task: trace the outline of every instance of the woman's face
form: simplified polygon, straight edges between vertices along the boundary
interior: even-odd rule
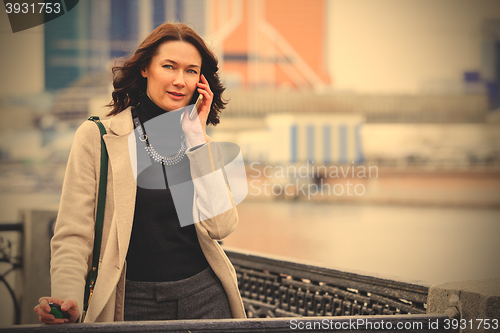
[[[190,43],[178,41],[169,41],[160,45],[156,53],[152,58],[149,65],[141,71],[142,76],[147,78],[147,94],[152,101],[158,106],[167,111],[172,111],[187,106],[191,100],[200,79],[202,60],[201,56],[197,49]]]

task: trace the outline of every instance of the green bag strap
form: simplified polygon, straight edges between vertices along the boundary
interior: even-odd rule
[[[91,298],[97,277],[101,245],[103,224],[106,195],[108,168],[108,155],[105,143],[102,137],[107,133],[98,116],[92,116],[87,119],[93,121],[98,125],[101,136],[101,161],[97,209],[96,215],[95,232],[93,252],[92,263],[92,267],[87,277],[84,300],[84,307],[83,311],[85,316]]]

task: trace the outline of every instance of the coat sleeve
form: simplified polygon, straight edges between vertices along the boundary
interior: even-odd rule
[[[228,236],[236,227],[238,223],[238,213],[229,187],[224,169],[224,161],[222,152],[215,142],[211,141],[201,146],[187,151],[186,154],[190,160],[191,176],[193,180],[194,190],[193,215],[195,223],[199,222],[208,232],[209,236],[213,239],[219,240]]]
[[[83,309],[84,289],[93,247],[95,220],[96,194],[97,190],[100,158],[100,135],[97,126],[92,122],[86,121],[76,132],[70,153],[65,175],[54,235],[51,241],[51,261],[50,265],[51,283],[51,296],[63,299],[73,299],[77,301],[80,313]]]

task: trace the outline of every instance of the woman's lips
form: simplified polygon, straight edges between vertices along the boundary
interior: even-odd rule
[[[182,100],[185,95],[181,93],[167,91],[167,92],[172,99],[178,100]]]

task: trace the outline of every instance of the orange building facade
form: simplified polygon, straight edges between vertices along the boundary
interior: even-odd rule
[[[219,57],[222,75],[228,87],[239,88],[264,89],[283,88],[307,90],[328,85],[332,82],[327,70],[326,37],[327,32],[326,25],[326,0],[309,0],[305,3],[301,0],[212,0],[207,7],[207,15],[208,41]]]

